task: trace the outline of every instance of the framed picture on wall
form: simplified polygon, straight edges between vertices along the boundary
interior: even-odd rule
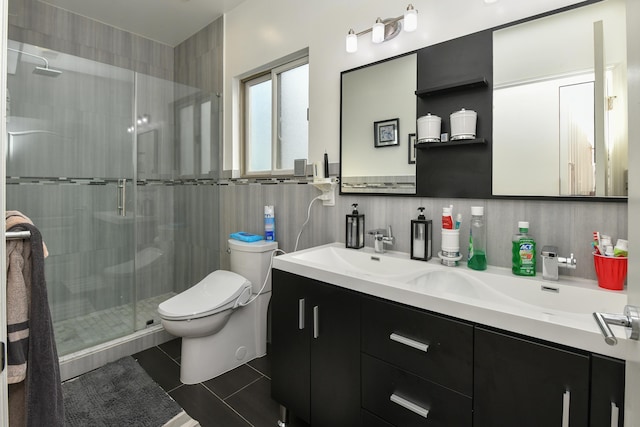
[[[374,147],[378,148],[382,147],[399,145],[399,141],[398,137],[399,133],[399,118],[374,122]]]
[[[410,133],[412,134],[408,134],[408,163],[411,164],[415,164],[416,162],[416,149],[415,145],[416,141],[416,134],[414,133]]]

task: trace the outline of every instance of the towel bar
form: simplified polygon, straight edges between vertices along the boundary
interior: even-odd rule
[[[28,231],[7,232],[6,231],[5,238],[7,240],[15,240],[30,239],[31,235],[30,231],[26,230]]]

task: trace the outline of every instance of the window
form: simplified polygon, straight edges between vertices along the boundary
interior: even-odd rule
[[[270,70],[269,72],[243,81],[244,101],[244,143],[243,176],[285,175],[293,173],[294,159],[307,158],[308,148],[308,56]]]

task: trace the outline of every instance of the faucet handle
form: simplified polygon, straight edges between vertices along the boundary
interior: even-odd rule
[[[387,237],[392,238],[393,236],[392,232],[392,228],[390,224],[387,229]]]
[[[558,264],[566,268],[575,269],[577,265],[577,261],[574,257],[574,253],[571,253],[569,258],[562,257],[558,257]]]

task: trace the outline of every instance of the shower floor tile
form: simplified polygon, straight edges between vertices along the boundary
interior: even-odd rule
[[[62,356],[132,333],[133,329],[132,325],[134,316],[132,304],[126,304],[55,322],[53,326],[58,354]],[[172,291],[164,294],[152,297],[138,302],[136,308],[137,323],[135,330],[140,330],[150,325],[159,323],[157,308],[160,303],[175,295]],[[148,320],[154,322],[147,324]]]

